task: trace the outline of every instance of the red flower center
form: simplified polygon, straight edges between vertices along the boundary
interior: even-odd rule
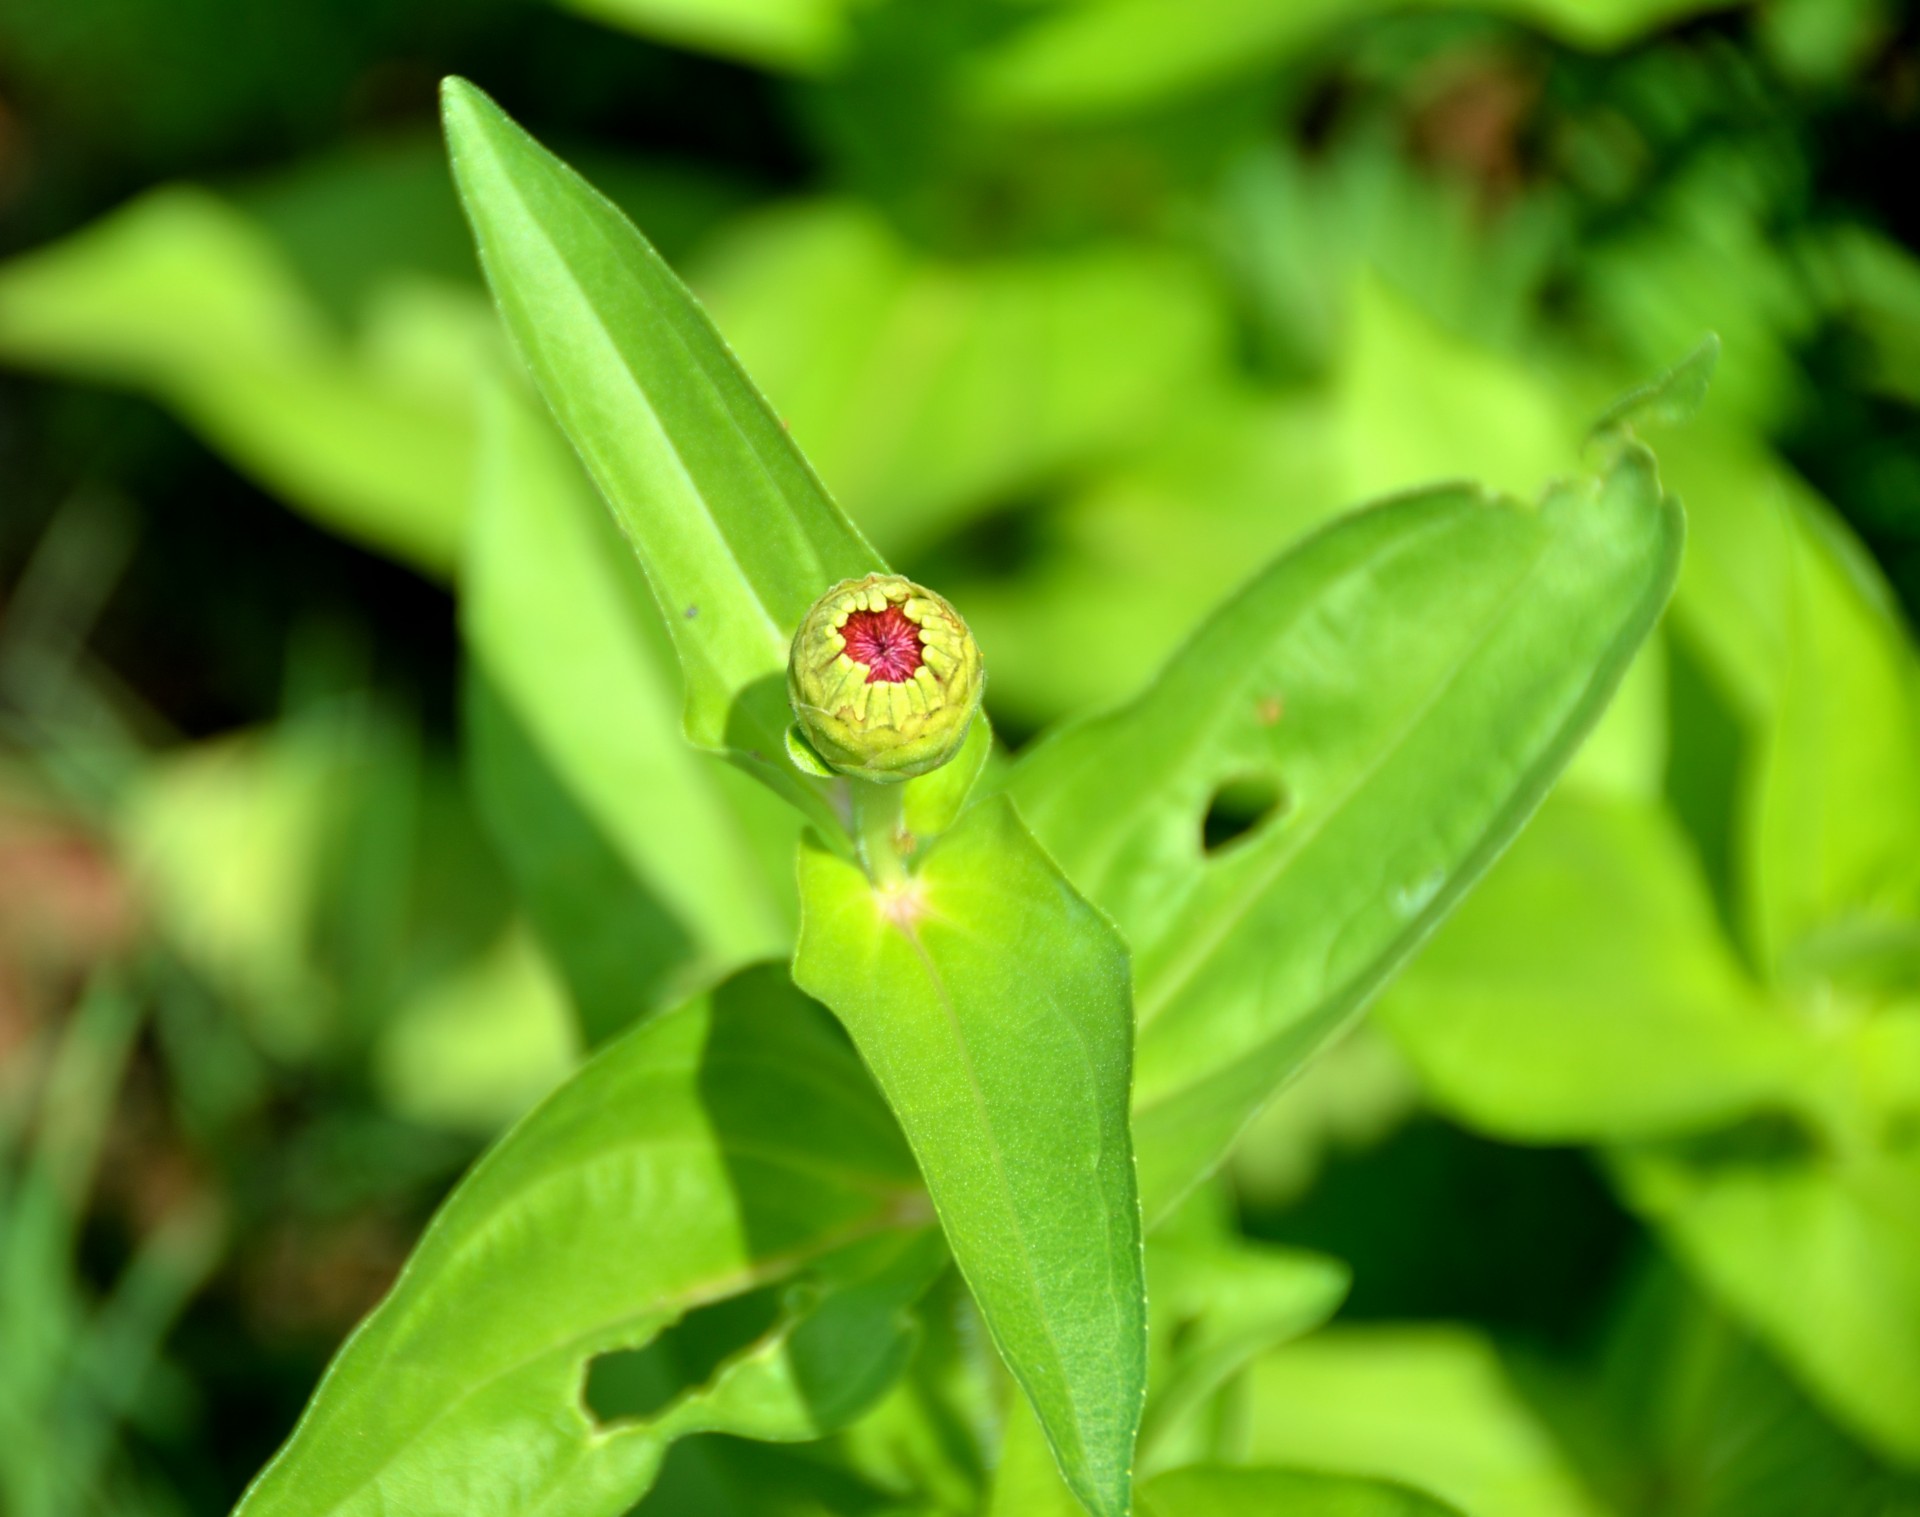
[[[920,629],[896,605],[889,605],[882,612],[857,611],[850,614],[841,628],[847,656],[868,667],[867,684],[906,682],[923,664]]]

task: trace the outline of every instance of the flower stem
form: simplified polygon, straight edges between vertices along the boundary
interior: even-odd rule
[[[879,886],[898,885],[906,880],[906,870],[899,843],[903,830],[903,786],[852,779],[850,783],[853,800],[855,828],[861,856],[870,879]]]

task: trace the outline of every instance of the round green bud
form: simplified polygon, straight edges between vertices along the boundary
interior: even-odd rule
[[[836,584],[811,607],[796,633],[789,658],[789,694],[799,728],[813,750],[837,772],[879,782],[898,782],[924,774],[948,761],[961,747],[981,699],[985,679],[977,645],[956,610],[940,596],[897,575],[874,574]]]

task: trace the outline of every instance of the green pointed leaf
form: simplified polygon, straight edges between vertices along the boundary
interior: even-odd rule
[[[1147,1483],[1141,1491],[1141,1517],[1462,1517],[1459,1511],[1403,1486],[1275,1469],[1196,1466],[1170,1472]]]
[[[843,1020],[908,1135],[957,1259],[1002,1354],[1031,1402],[1071,1488],[1097,1517],[1120,1517],[1127,1509],[1132,1452],[1145,1381],[1145,1320],[1139,1214],[1127,1128],[1130,1020],[1125,949],[1110,925],[1067,886],[1003,799],[976,804],[927,854],[908,883],[877,888],[855,867],[817,845],[801,854],[802,923],[794,976]]]
[[[753,970],[616,1040],[520,1124],[466,1179],[436,1217],[392,1292],[341,1350],[291,1439],[240,1503],[247,1517],[404,1512],[523,1517],[536,1511],[619,1517],[646,1491],[670,1442],[686,1433],[727,1430],[766,1440],[812,1439],[851,1418],[900,1370],[912,1342],[908,1311],[944,1259],[899,1133],[825,1015],[770,967]]]
[[[1592,431],[1596,440],[1638,429],[1673,427],[1689,422],[1703,406],[1717,367],[1722,345],[1718,336],[1710,333],[1683,359],[1663,375],[1629,392],[1607,410]]]
[[[1596,719],[1667,599],[1679,555],[1682,516],[1660,490],[1649,453],[1629,444],[1610,475],[1554,488],[1538,506],[1455,487],[1424,492],[1351,516],[1284,557],[1214,616],[1137,701],[1041,742],[1018,766],[1009,789],[1037,835],[1075,884],[1114,918],[1133,946],[1139,1027],[1133,1112],[1144,1202],[1155,1218],[1214,1164],[1256,1109],[1356,1012],[1513,837]],[[1271,804],[1246,835],[1209,853],[1202,824],[1214,802],[1240,793]]]
[[[481,798],[538,927],[573,984],[589,1034],[597,1038],[750,960],[784,952],[791,938],[782,905],[755,852],[751,832],[772,825],[784,877],[794,834],[785,809],[686,744],[679,727],[680,679],[670,644],[636,567],[582,473],[549,424],[517,397],[499,389],[489,397],[461,594],[461,626],[477,672],[468,726]]]
[[[835,823],[816,779],[800,775],[786,756],[784,733],[791,720],[783,681],[790,638],[808,606],[834,582],[886,567],[830,499],[704,313],[629,220],[464,80],[449,79],[444,90],[444,115],[455,175],[495,300],[542,393],[639,556],[686,672],[686,734],[700,746],[729,752],[829,828]]]
[[[1572,794],[1563,788],[1383,998],[1378,1014],[1443,1111],[1509,1140],[1539,1142],[1610,1141],[1699,1130],[1787,1103],[1813,1049],[1790,1016],[1753,981],[1725,943],[1711,895],[1683,835],[1660,809]]]

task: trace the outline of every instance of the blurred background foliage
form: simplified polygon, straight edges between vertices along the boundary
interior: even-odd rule
[[[1450,475],[1526,493],[1573,466],[1597,408],[1714,329],[1726,348],[1705,415],[1661,446],[1693,531],[1676,605],[1613,711],[1530,831],[1360,1030],[1260,1118],[1216,1197],[1250,1237],[1325,1249],[1353,1266],[1339,1321],[1258,1361],[1219,1393],[1215,1453],[1401,1479],[1481,1517],[1879,1517],[1920,1510],[1920,710],[1909,619],[1920,596],[1920,23],[1893,0],[1286,0],[13,0],[0,11],[0,1490],[6,1514],[221,1512],[290,1427],[330,1351],[388,1283],[427,1213],[479,1147],[610,1031],[714,971],[786,945],[792,827],[730,774],[679,755],[673,667],[645,587],[563,458],[533,521],[476,491],[476,380],[498,348],[432,123],[438,77],[468,74],[623,205],[691,281],[842,502],[895,564],[962,605],[988,654],[995,728],[1015,747],[1055,718],[1125,694],[1255,565],[1353,502]],[[885,1483],[768,1506],[725,1494],[726,1462],[693,1442],[643,1510],[882,1510]],[[966,1510],[979,1471],[944,1468],[935,1510]]]

